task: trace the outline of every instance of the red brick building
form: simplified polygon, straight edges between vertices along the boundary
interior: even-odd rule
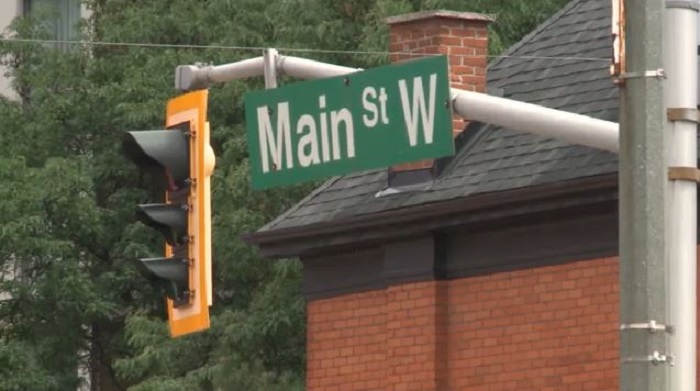
[[[308,391],[353,390],[618,390],[618,266],[617,157],[609,153],[471,121],[454,137],[458,152],[454,157],[332,178],[289,211],[248,238],[267,256],[299,256],[304,265],[304,291],[308,301]],[[468,13],[432,12],[400,16],[388,20],[391,30],[390,51],[398,53],[449,54],[453,86],[616,121],[618,103],[617,88],[610,79],[607,60],[611,54],[610,0],[575,0],[500,57],[487,62],[488,16]],[[394,54],[396,62],[409,56]]]

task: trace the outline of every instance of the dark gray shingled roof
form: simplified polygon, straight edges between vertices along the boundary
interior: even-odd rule
[[[465,143],[438,178],[416,190],[378,196],[387,186],[387,170],[367,171],[330,179],[295,206],[262,228],[260,232],[331,222],[336,220],[452,199],[610,173],[617,171],[617,156],[611,153],[482,124],[478,129],[469,128],[465,134]],[[502,89],[504,97],[613,121],[617,120],[618,94],[609,74],[611,47],[611,6],[609,0],[575,0],[510,49],[505,55],[490,64],[487,75],[488,87]]]

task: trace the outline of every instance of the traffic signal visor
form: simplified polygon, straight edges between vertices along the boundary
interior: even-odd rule
[[[127,156],[138,165],[142,167],[161,167],[168,180],[168,190],[174,190],[185,187],[190,174],[189,165],[189,147],[186,132],[169,130],[153,130],[149,131],[141,131],[127,132],[124,142],[124,151]]]
[[[141,273],[157,286],[159,286],[166,294],[166,296],[175,302],[186,302],[189,294],[189,268],[187,259],[178,257],[174,258],[151,258],[141,259],[139,263]]]

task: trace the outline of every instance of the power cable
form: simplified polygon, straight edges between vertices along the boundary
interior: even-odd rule
[[[167,44],[123,42],[87,41],[54,40],[40,39],[12,38],[0,37],[0,42],[32,43],[35,44],[66,44],[90,46],[116,46],[129,47],[162,48],[200,49],[219,50],[262,51],[270,47],[246,46],[214,45],[178,44]],[[310,48],[274,48],[281,52],[298,52],[326,54],[347,54],[370,55],[394,55],[425,56],[428,54],[381,51],[337,50],[316,49]],[[523,56],[501,55],[484,55],[488,58],[542,59],[551,60],[580,61],[602,61],[611,62],[609,58],[567,56],[541,56],[529,55]],[[478,56],[460,55],[460,57],[482,57]]]

